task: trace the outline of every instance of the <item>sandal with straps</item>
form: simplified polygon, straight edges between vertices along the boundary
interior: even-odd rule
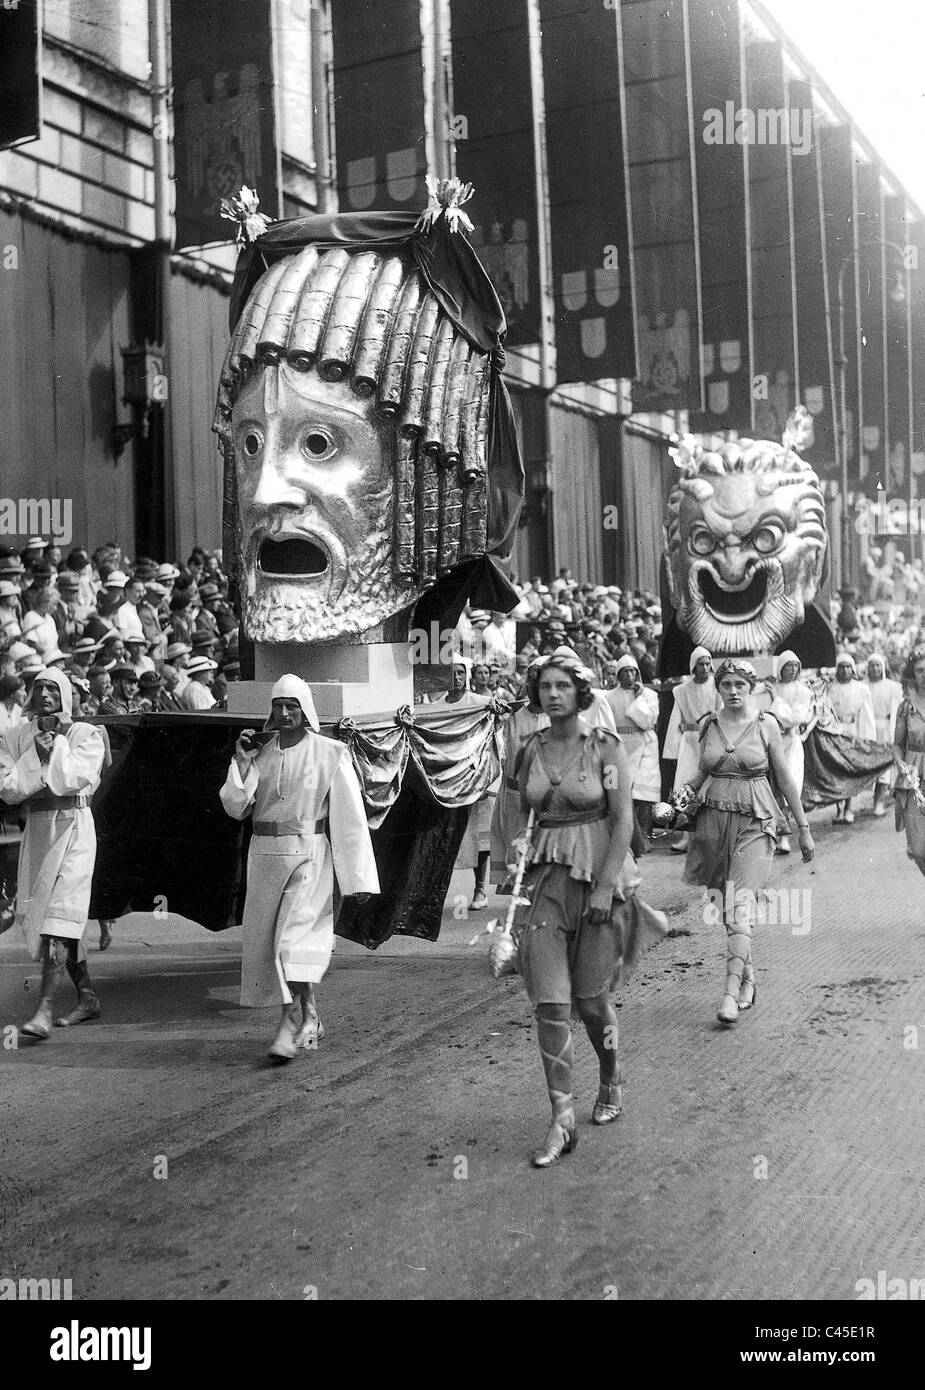
[[[568,1120],[568,1124],[562,1124],[558,1119],[554,1120],[543,1148],[533,1153],[531,1163],[534,1168],[546,1168],[556,1163],[561,1156],[574,1152],[578,1144],[579,1133],[573,1111],[563,1112],[562,1118]]]
[[[619,1080],[611,1083],[602,1083],[599,1088],[598,1097],[592,1112],[592,1124],[603,1125],[612,1122],[622,1114],[622,1082]]]

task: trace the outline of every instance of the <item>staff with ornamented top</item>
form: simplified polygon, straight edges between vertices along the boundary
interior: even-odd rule
[[[282,1062],[296,1057],[299,1048],[314,1049],[325,1033],[316,1011],[315,988],[327,970],[334,947],[333,897],[335,873],[341,895],[365,898],[381,891],[360,784],[346,745],[321,735],[310,687],[292,674],[281,677],[271,691],[271,713],[262,736],[247,729],[240,737],[220,797],[227,814],[240,821],[253,812],[243,930],[241,1004],[250,1007],[266,1007],[282,1001],[282,1020],[269,1054]]]

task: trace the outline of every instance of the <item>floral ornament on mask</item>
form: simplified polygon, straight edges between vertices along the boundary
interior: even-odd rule
[[[260,201],[256,191],[245,185],[241,188],[239,197],[225,198],[221,200],[221,218],[237,223],[236,244],[242,248],[255,241],[266,232],[272,219],[257,211]]]
[[[472,220],[462,210],[462,205],[469,201],[473,195],[473,185],[454,178],[438,179],[431,175],[426,175],[426,184],[429,195],[429,202],[416,224],[415,231],[430,232],[440,218],[444,216],[451,232],[458,233],[460,225],[467,231],[474,231]]]

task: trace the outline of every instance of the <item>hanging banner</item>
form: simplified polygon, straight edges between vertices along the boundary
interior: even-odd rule
[[[564,382],[635,377],[637,368],[633,328],[630,259],[619,92],[615,78],[618,68],[617,26],[613,8],[589,7],[586,0],[541,0],[547,153],[558,378]]]
[[[405,0],[376,0],[376,4],[358,5],[356,0],[332,0],[333,86],[339,205],[343,212],[423,209],[427,201],[426,186],[425,110],[420,7]]]
[[[791,156],[795,275],[798,306],[799,398],[808,411],[812,423],[811,436],[801,453],[822,478],[837,477],[837,400],[832,323],[826,300],[826,246],[821,211],[822,174],[821,149],[814,115],[812,87],[804,81],[788,82],[788,107],[791,113],[791,130],[800,129],[807,142],[806,152]]]
[[[859,442],[859,475],[868,496],[872,496],[878,485],[888,489],[886,422],[887,418],[884,368],[885,342],[884,299],[885,295],[883,202],[881,170],[877,163],[858,163],[856,167],[858,250],[860,289],[861,338],[860,353],[863,390]],[[853,290],[853,277],[849,266],[844,277]],[[893,259],[893,276],[901,269]]]
[[[466,209],[476,227],[470,238],[499,295],[508,322],[507,343],[512,346],[539,343],[541,321],[537,235],[538,230],[533,115],[529,60],[530,51],[526,0],[451,0],[453,91],[451,124],[455,140],[457,175],[474,186],[475,195]]]
[[[171,44],[175,113],[176,244],[179,249],[232,238],[229,222],[220,219],[220,200],[237,195],[243,184],[258,191],[261,211],[274,218],[278,210],[270,0],[199,0],[195,3],[172,6]]]
[[[0,10],[0,149],[37,139],[41,136],[41,21],[38,0],[16,0],[16,4],[5,3]]]
[[[831,125],[820,130],[827,266],[836,362],[838,368],[839,284],[841,280],[847,366],[846,375],[847,461],[850,488],[859,482],[859,365],[857,353],[857,311],[855,295],[857,268],[855,261],[857,222],[852,131],[846,126]],[[839,416],[841,409],[840,372],[836,371]]]
[[[888,481],[884,479],[888,495],[902,497],[909,496],[909,469],[911,446],[909,421],[910,391],[908,356],[911,264],[907,244],[907,227],[910,220],[905,198],[901,195],[885,198],[884,238],[885,272],[885,325],[887,352],[887,420],[886,437]]]
[[[788,145],[791,134],[787,117],[782,50],[778,42],[759,42],[746,46],[746,107],[748,114],[748,192],[751,216],[751,254],[754,352],[752,393],[753,401],[753,426],[756,437],[780,441],[788,416],[796,404],[796,366],[794,356],[794,307],[791,253],[791,212],[788,179]]]
[[[910,226],[909,283],[911,298],[912,364],[912,407],[913,437],[911,463],[915,492],[919,497],[925,496],[925,222],[919,221]]]
[[[745,146],[736,137],[735,113],[742,107],[740,14],[738,0],[690,0],[692,106],[695,149],[703,331],[702,364],[705,410],[692,415],[691,428],[704,431],[735,429],[747,435],[751,425],[750,370],[749,366]]]
[[[621,27],[633,253],[635,273],[639,370],[632,397],[635,411],[671,411],[701,408],[700,354],[701,327],[699,314],[694,194],[691,164],[692,127],[687,78],[686,0],[625,0],[617,10]]]

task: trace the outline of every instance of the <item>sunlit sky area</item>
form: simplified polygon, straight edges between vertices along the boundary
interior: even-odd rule
[[[844,106],[921,208],[925,212],[925,0],[764,0],[765,4]]]

